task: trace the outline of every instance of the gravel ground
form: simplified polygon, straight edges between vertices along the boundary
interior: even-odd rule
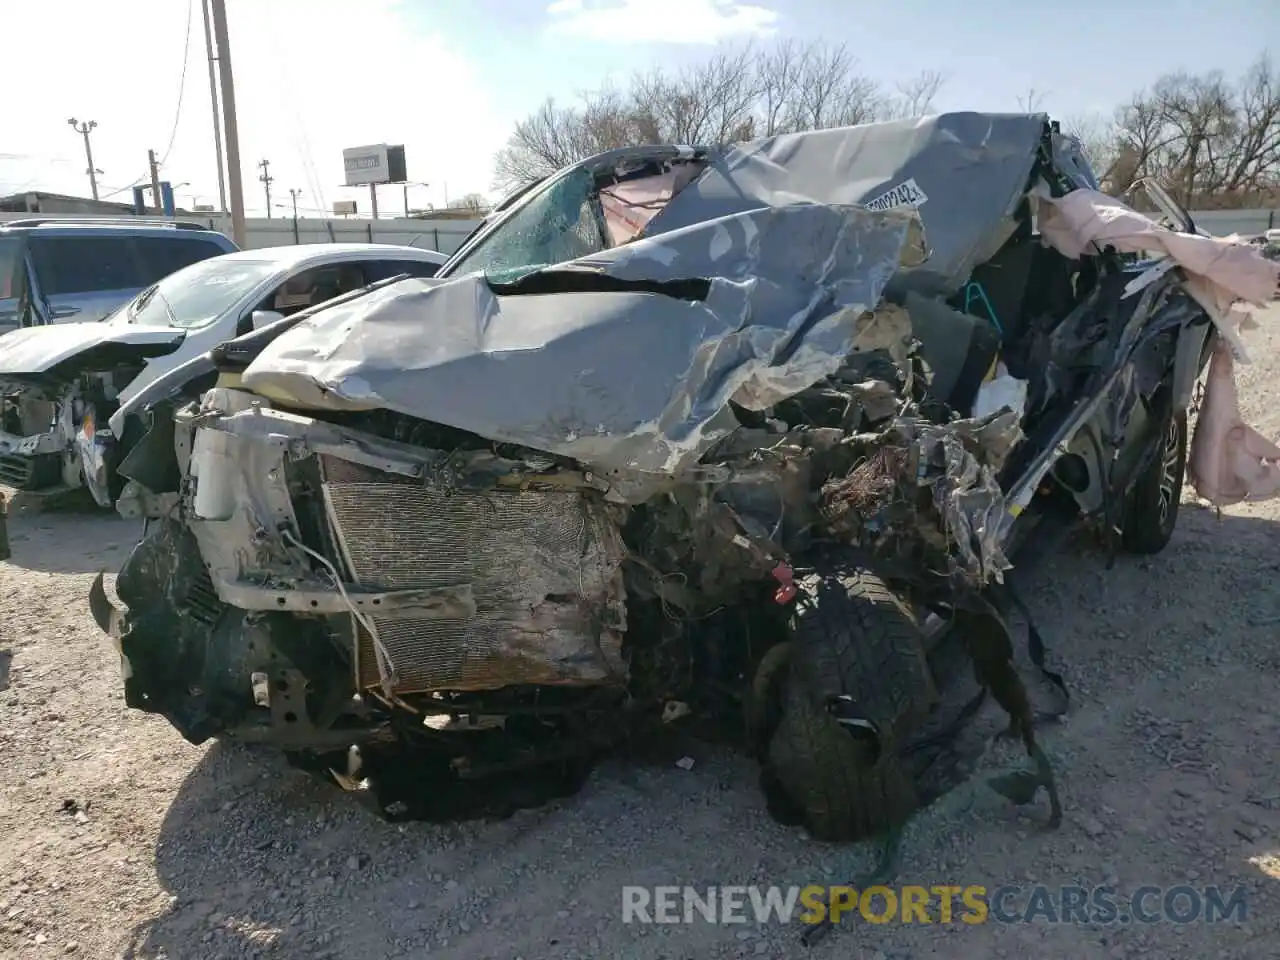
[[[139,528],[116,518],[44,515],[11,520],[15,560],[0,564],[0,885],[0,955],[19,957],[624,957],[635,958],[799,956],[798,925],[640,925],[621,922],[621,886],[838,883],[866,868],[868,850],[819,844],[767,818],[750,761],[710,748],[691,751],[696,765],[614,765],[599,770],[579,796],[499,822],[456,826],[390,825],[268,755],[217,745],[190,747],[163,721],[124,708],[115,658],[89,616],[85,596],[97,569],[117,570]],[[915,819],[906,834],[899,883],[1115,886],[1124,898],[1142,885],[1245,885],[1248,911],[1243,923],[848,924],[809,954],[840,958],[1035,957],[1275,958],[1280,951],[1280,787],[1275,777],[1280,721],[1275,705],[1280,629],[1280,502],[1236,507],[1219,516],[1187,499],[1174,542],[1156,559],[1120,558],[1112,572],[1088,544],[1072,545],[1042,568],[1025,596],[1075,698],[1070,715],[1041,734],[1058,770],[1067,816],[1060,832],[1041,832],[1042,808],[1018,812],[984,785],[987,774],[1022,764],[1016,749],[1000,742],[984,752],[975,775]],[[1240,370],[1246,413],[1270,437],[1280,434],[1280,309],[1250,339],[1256,363]]]

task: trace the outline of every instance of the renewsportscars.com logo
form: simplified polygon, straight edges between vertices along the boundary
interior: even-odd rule
[[[1058,924],[1199,923],[1245,922],[1247,915],[1245,888],[1139,886],[1126,896],[1113,886],[1037,886],[934,885],[874,886],[859,890],[849,886],[732,886],[699,888],[674,886],[622,887],[623,923],[693,924],[800,923],[840,922],[850,916],[872,924],[903,923],[931,924],[1042,923]]]

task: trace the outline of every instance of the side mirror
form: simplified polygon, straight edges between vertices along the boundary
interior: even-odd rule
[[[275,322],[284,318],[283,314],[275,311],[263,310],[257,310],[252,313],[251,318],[252,328],[256,330]]]

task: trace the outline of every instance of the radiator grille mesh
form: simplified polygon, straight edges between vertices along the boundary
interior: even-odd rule
[[[373,618],[373,623],[396,668],[400,693],[485,689],[511,684],[598,683],[622,672],[621,633],[624,626],[621,573],[622,544],[616,527],[593,505],[575,493],[471,491],[446,490],[364,468],[330,457],[321,457],[326,503],[351,575],[363,586],[384,590],[471,585],[477,615],[466,620]],[[366,689],[380,683],[371,638],[360,628],[357,655],[358,681]]]

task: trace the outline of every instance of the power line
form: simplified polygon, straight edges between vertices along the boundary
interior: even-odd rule
[[[185,79],[190,58],[190,39],[194,5],[194,0],[188,0],[188,8],[184,44],[184,59],[182,65],[174,119],[169,140],[163,155],[159,162],[162,166],[166,162],[175,142],[183,103],[185,87]]]
[[[7,161],[23,162],[32,161],[38,161],[42,163],[71,163],[76,162],[64,157],[45,155],[22,153],[0,153],[0,162]]]
[[[188,12],[184,44],[184,57],[180,78],[177,102],[174,119],[168,143],[159,164],[163,165],[167,159],[175,142],[184,98],[186,73],[190,57],[190,37],[194,0],[188,0]],[[129,191],[148,182],[150,178],[150,169],[127,185],[102,195],[103,199]]]
[[[284,93],[284,107],[290,112],[295,130],[294,149],[300,159],[312,200],[319,204],[319,208],[325,208],[328,202],[321,181],[315,169],[310,142],[303,122],[297,108],[299,100],[295,93],[291,71],[281,65],[274,57],[271,62],[278,81],[277,93],[282,86]],[[287,46],[281,42],[271,10],[267,8],[264,12],[264,22],[274,48],[283,49]]]
[[[102,195],[101,199],[105,199],[112,196],[131,190],[135,187],[145,184],[149,179],[149,172],[138,178],[135,178],[133,182],[123,187],[111,191]]]

